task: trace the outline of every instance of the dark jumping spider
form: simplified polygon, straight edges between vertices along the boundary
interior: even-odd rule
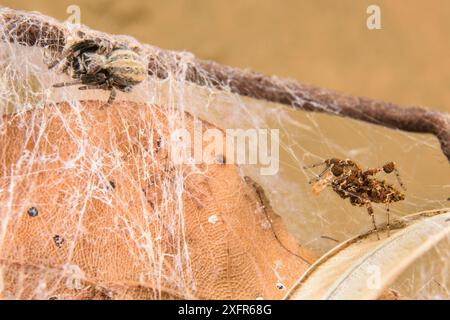
[[[355,206],[365,206],[372,219],[373,226],[379,240],[380,239],[375,221],[374,212],[371,203],[382,203],[386,204],[387,218],[387,231],[389,237],[389,230],[390,226],[389,217],[389,203],[400,201],[405,199],[405,194],[397,190],[390,184],[385,181],[374,178],[374,175],[382,171],[387,174],[394,173],[401,187],[406,190],[400,178],[400,176],[394,162],[390,162],[379,168],[371,168],[364,171],[353,161],[348,159],[344,160],[333,158],[320,163],[305,167],[305,169],[312,168],[325,165],[325,169],[319,174],[317,178],[312,179],[310,183],[314,182],[312,190],[317,194],[330,185],[334,191],[343,199],[349,198],[351,204]]]
[[[92,40],[82,40],[71,45],[63,51],[62,57],[49,65],[49,69],[53,68],[64,59],[65,61],[61,71],[66,72],[70,67],[72,72],[71,77],[77,80],[70,82],[66,82],[54,84],[53,87],[61,87],[75,85],[80,85],[79,90],[100,89],[112,91],[106,105],[108,106],[112,104],[116,96],[116,89],[125,92],[129,92],[133,86],[143,81],[146,76],[146,67],[136,52],[124,47],[112,48],[108,48]]]

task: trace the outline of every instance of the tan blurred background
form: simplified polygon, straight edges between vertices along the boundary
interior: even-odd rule
[[[143,42],[170,49],[191,51],[200,58],[214,60],[221,63],[291,78],[353,94],[383,99],[407,105],[424,105],[440,110],[450,111],[450,0],[370,0],[285,0],[281,1],[269,0],[216,0],[212,1],[198,0],[129,0],[125,1],[87,0],[40,1],[32,0],[0,0],[1,4],[11,8],[38,11],[64,21],[69,15],[65,10],[73,3],[81,8],[81,22],[89,27],[110,33],[131,35]],[[368,30],[366,26],[367,6],[375,3],[381,7],[382,30]]]

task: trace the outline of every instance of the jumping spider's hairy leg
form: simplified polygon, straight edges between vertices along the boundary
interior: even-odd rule
[[[82,81],[80,80],[75,80],[77,81],[65,82],[57,83],[52,86],[57,88],[60,87],[64,87],[69,86],[78,85],[82,84]]]
[[[115,89],[113,86],[106,84],[104,85],[85,85],[78,88],[80,90],[94,90],[98,89],[103,90],[110,90],[110,95],[108,99],[106,104],[102,107],[107,107],[111,105],[115,99],[116,95],[117,94]]]
[[[92,51],[94,52],[99,50],[99,45],[93,40],[84,40],[79,42],[76,42],[64,49],[60,57],[61,58],[56,59],[51,63],[48,66],[49,69],[52,69],[58,65],[62,60],[66,60],[61,70],[64,74],[70,66],[73,60],[73,58],[77,58],[82,52]]]
[[[109,97],[106,103],[105,107],[111,106],[115,99],[117,94],[117,91],[113,88],[115,87],[111,87],[111,92]]]

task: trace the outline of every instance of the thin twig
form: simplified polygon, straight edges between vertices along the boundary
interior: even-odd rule
[[[438,138],[442,151],[450,162],[450,116],[446,113],[433,111],[420,107],[404,107],[383,101],[346,95],[330,90],[304,84],[291,80],[285,80],[274,77],[269,77],[255,72],[238,69],[212,62],[194,58],[189,61],[185,75],[185,80],[201,86],[208,86],[240,95],[288,105],[301,110],[331,114],[351,118],[387,127],[412,132],[433,134]],[[46,16],[2,8],[0,12],[0,17],[5,24],[2,39],[7,41],[29,46],[40,46],[56,52],[61,52],[66,42],[67,31],[63,25]],[[158,49],[151,52],[148,66],[149,74],[162,79],[178,70],[185,54],[168,50]],[[83,37],[95,38],[87,33],[79,34]]]

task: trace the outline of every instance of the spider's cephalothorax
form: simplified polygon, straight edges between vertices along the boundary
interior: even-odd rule
[[[61,71],[66,72],[70,67],[72,78],[77,79],[74,81],[55,84],[54,87],[61,87],[75,85],[80,85],[79,90],[98,89],[112,91],[106,105],[111,105],[117,95],[115,89],[125,92],[128,92],[136,85],[143,81],[146,76],[146,66],[140,58],[138,54],[131,50],[123,47],[109,48],[98,43],[93,40],[83,40],[68,47],[62,54],[62,58],[50,64],[49,68],[54,68],[61,60],[66,59]]]
[[[318,166],[325,165],[325,169],[313,181],[313,192],[319,193],[328,186],[331,186],[333,190],[343,199],[349,199],[350,203],[355,206],[366,206],[368,212],[372,219],[373,226],[379,240],[378,232],[371,203],[382,203],[386,204],[387,216],[387,229],[389,234],[389,203],[400,201],[405,199],[405,195],[384,180],[375,179],[374,175],[382,171],[387,174],[394,173],[401,187],[406,190],[400,178],[400,176],[394,162],[390,162],[379,168],[372,168],[364,171],[353,161],[348,159],[344,160],[333,158],[304,168],[313,168]]]

